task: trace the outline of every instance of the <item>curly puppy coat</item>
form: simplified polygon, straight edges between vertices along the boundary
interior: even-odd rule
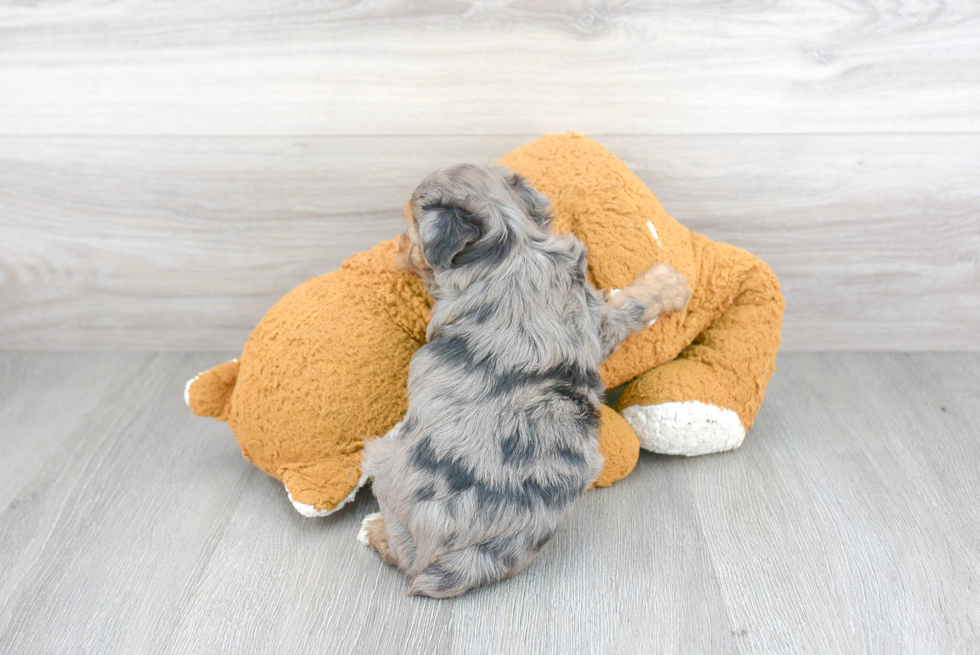
[[[636,282],[606,301],[586,280],[586,249],[575,237],[550,233],[549,201],[520,177],[501,168],[460,165],[434,172],[414,192],[402,243],[404,267],[422,275],[435,302],[425,344],[411,359],[408,382],[409,408],[396,438],[370,440],[365,446],[363,471],[372,478],[381,513],[366,517],[360,537],[411,580],[410,595],[454,597],[474,587],[510,577],[525,568],[565,520],[573,504],[599,473],[603,462],[598,447],[598,410],[604,390],[597,371],[601,363],[627,336],[663,314],[684,308],[689,294],[684,276],[662,263],[639,275]]]

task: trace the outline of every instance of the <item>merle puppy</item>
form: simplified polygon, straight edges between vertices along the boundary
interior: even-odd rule
[[[433,172],[414,192],[401,247],[404,266],[422,275],[435,302],[425,344],[411,360],[408,382],[409,408],[397,436],[367,442],[363,472],[372,477],[381,512],[366,517],[359,537],[411,580],[410,595],[454,597],[474,587],[510,577],[526,567],[564,521],[574,503],[599,474],[603,460],[598,448],[598,411],[604,391],[598,373],[600,364],[627,336],[663,314],[682,310],[690,294],[684,276],[662,263],[640,274],[635,283],[607,300],[586,281],[586,248],[574,236],[550,233],[549,201],[520,177],[501,168],[460,165]]]

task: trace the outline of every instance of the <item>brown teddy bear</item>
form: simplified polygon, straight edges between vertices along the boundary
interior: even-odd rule
[[[626,384],[614,410],[602,407],[600,447],[607,462],[595,486],[607,486],[627,475],[635,465],[640,447],[659,453],[695,455],[738,448],[757,413],[775,365],[784,303],[776,277],[765,263],[745,251],[691,232],[667,214],[656,198],[624,164],[596,142],[574,134],[545,136],[505,156],[500,162],[524,176],[553,202],[554,229],[572,232],[588,246],[590,282],[609,292],[624,287],[655,262],[665,262],[686,275],[692,294],[687,310],[664,318],[628,339],[605,363],[601,372],[607,389]],[[397,268],[395,239],[347,259],[339,270],[311,279],[288,293],[273,306],[251,334],[240,359],[221,364],[188,382],[185,398],[195,414],[229,422],[247,459],[285,484],[291,501],[304,516],[326,515],[346,504],[366,481],[359,470],[364,440],[394,433],[407,407],[406,388],[408,364],[415,350],[424,344],[431,302],[419,280]]]

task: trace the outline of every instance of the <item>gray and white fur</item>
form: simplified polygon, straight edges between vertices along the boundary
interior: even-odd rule
[[[381,513],[365,518],[361,537],[410,579],[410,595],[452,598],[478,586],[511,577],[525,568],[565,521],[575,501],[595,480],[604,462],[598,447],[598,411],[604,391],[599,375],[600,364],[631,332],[641,329],[661,314],[684,309],[689,295],[684,276],[662,263],[639,275],[636,282],[606,301],[586,278],[586,248],[575,237],[550,233],[549,201],[518,176],[502,168],[459,165],[434,172],[414,191],[402,245],[404,266],[422,275],[435,302],[425,344],[416,352],[410,364],[408,381],[409,407],[399,433],[394,438],[370,440],[365,446],[363,471],[372,478]]]

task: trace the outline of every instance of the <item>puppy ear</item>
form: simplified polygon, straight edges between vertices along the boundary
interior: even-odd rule
[[[552,218],[551,211],[551,203],[547,197],[528,183],[524,177],[516,173],[507,171],[506,178],[509,185],[516,193],[517,197],[526,213],[539,225],[543,227],[549,226]]]
[[[435,204],[424,207],[417,222],[422,255],[432,268],[447,269],[452,266],[454,258],[470,245],[481,237],[483,233],[482,221],[473,213],[454,205]]]

